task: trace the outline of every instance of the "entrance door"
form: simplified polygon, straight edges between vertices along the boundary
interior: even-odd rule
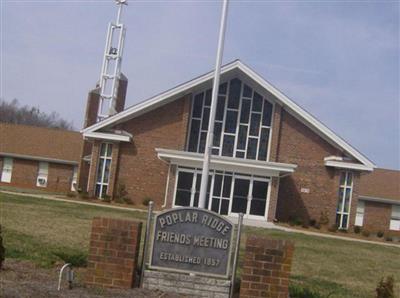
[[[250,206],[249,215],[256,216],[260,216],[265,217],[266,207],[267,194],[268,188],[268,182],[265,181],[253,180],[252,191],[252,195],[250,201]]]
[[[235,177],[234,182],[232,201],[231,213],[235,214],[239,213],[243,213],[245,217],[250,218],[254,218],[265,217],[266,211],[266,205],[268,189],[268,181],[251,177],[248,178],[244,177]]]
[[[208,207],[213,211],[222,215],[228,215],[229,211],[230,194],[231,190],[232,179],[232,175],[226,174],[224,175],[219,173],[214,175],[213,186],[213,194],[211,202],[211,206]]]
[[[234,181],[234,188],[232,200],[231,212],[234,213],[240,213],[247,214],[248,204],[248,198],[250,182],[250,178],[235,178]]]

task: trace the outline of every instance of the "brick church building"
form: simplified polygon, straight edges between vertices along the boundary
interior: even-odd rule
[[[364,226],[371,230],[400,231],[400,171],[377,169],[375,164],[243,63],[237,60],[222,67],[217,107],[207,200],[208,209],[233,218],[242,212],[247,220],[270,222],[297,218],[305,222],[312,219],[318,220],[322,214],[341,229],[348,229],[356,225]],[[119,195],[119,189],[124,188],[127,197],[135,204],[140,206],[146,200],[153,199],[157,210],[179,206],[198,206],[202,162],[209,119],[213,73],[210,72],[124,110],[127,79],[123,76],[119,85],[116,108],[117,114],[96,123],[99,101],[99,89],[92,90],[88,97],[84,128],[81,132],[84,140],[79,161],[78,186],[81,191],[87,191],[91,197],[112,199]]]

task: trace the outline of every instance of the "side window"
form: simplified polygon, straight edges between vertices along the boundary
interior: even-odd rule
[[[357,209],[355,223],[356,226],[363,226],[363,221],[365,209],[365,202],[359,200],[357,205]]]
[[[38,170],[37,181],[36,186],[41,187],[47,187],[48,175],[48,162],[39,162]]]
[[[3,162],[3,164],[1,176],[1,182],[8,183],[12,182],[11,181],[13,166],[13,159],[8,157],[4,157]]]
[[[392,210],[390,224],[390,230],[400,231],[400,205],[392,205]]]

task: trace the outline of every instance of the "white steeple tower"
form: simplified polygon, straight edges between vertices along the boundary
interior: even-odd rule
[[[100,121],[116,113],[115,107],[119,81],[121,74],[121,66],[123,51],[126,28],[121,22],[122,7],[127,4],[127,0],[115,0],[118,7],[117,19],[115,23],[110,22],[108,28],[103,60],[100,79],[100,96],[99,109],[97,115],[97,121]]]

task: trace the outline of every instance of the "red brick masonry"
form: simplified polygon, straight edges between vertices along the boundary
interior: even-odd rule
[[[241,298],[254,297],[260,297],[287,298],[289,294],[288,286],[294,248],[294,242],[287,240],[274,240],[257,236],[250,236],[247,240],[241,280],[240,295]]]
[[[85,280],[87,285],[101,287],[132,288],[134,284],[139,252],[142,223],[133,221],[104,218],[94,218],[92,224],[92,230],[90,242],[90,247],[88,261],[88,267]]]

